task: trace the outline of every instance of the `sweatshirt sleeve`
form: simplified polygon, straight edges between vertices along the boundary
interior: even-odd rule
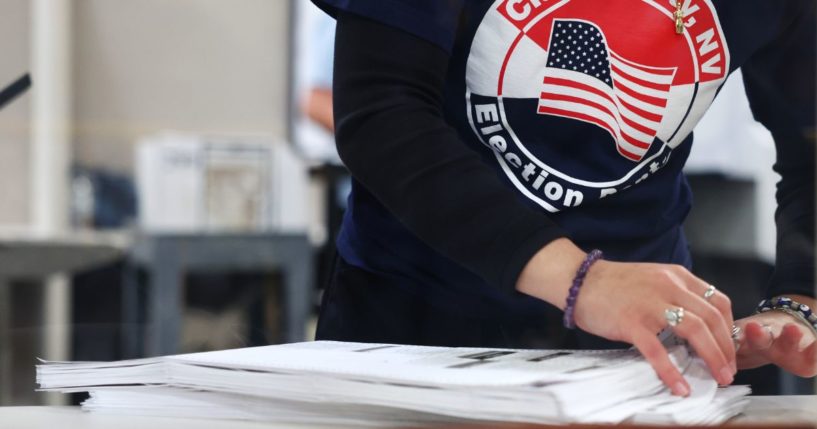
[[[463,0],[312,0],[315,5],[334,17],[343,12],[356,14],[409,33],[426,40],[450,52],[453,45],[460,12],[463,6]]]
[[[789,2],[790,11],[788,21],[783,26],[778,38],[754,55],[743,68],[746,90],[755,118],[770,130],[776,143],[777,159],[773,169],[782,176],[776,190],[777,207],[776,214],[777,240],[775,269],[767,291],[767,295],[798,294],[814,296],[815,241],[815,110],[817,75],[815,64],[817,32],[815,22],[815,1]]]
[[[351,13],[339,13],[336,38],[334,91],[336,139],[340,156],[356,180],[370,192],[411,232],[435,250],[484,278],[488,283],[507,290],[513,290],[520,272],[535,253],[551,241],[565,234],[546,214],[530,209],[473,150],[468,148],[444,118],[442,93],[449,60],[449,54],[435,43],[396,28]]]

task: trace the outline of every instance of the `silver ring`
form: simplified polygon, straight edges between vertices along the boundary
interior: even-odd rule
[[[665,318],[669,325],[669,326],[674,327],[678,325],[683,321],[684,315],[684,308],[680,307],[674,309],[665,309]]]
[[[733,325],[731,335],[734,340],[737,340],[739,337],[742,331],[742,329],[736,325]]]
[[[740,338],[742,331],[742,329],[736,325],[733,325],[731,335],[733,342],[735,346],[735,350],[736,352],[740,350],[741,344]]]
[[[709,301],[716,291],[717,290],[714,285],[709,285],[703,296],[705,300]]]

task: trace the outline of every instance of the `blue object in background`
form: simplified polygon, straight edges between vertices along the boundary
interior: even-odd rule
[[[99,169],[76,167],[73,174],[72,185],[72,223],[78,227],[90,227],[100,229],[124,228],[133,223],[137,214],[138,205],[134,181],[126,175]]]

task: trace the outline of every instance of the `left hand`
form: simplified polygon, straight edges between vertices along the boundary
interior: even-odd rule
[[[791,315],[778,311],[771,311],[738,320],[734,323],[743,330],[738,339],[740,345],[737,355],[737,364],[739,369],[748,369],[770,364],[774,364],[796,375],[803,377],[812,377],[817,375],[817,336],[811,329]],[[794,300],[813,307],[817,302],[812,298],[800,296],[791,296]]]

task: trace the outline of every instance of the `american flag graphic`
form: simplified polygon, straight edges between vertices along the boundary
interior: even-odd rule
[[[620,154],[633,161],[640,161],[647,152],[654,139],[665,112],[667,100],[676,69],[649,67],[625,59],[608,48],[603,32],[594,24],[575,20],[555,20],[551,34],[543,88],[540,95],[538,110],[539,114],[560,116],[588,122],[603,128],[613,136]]]

